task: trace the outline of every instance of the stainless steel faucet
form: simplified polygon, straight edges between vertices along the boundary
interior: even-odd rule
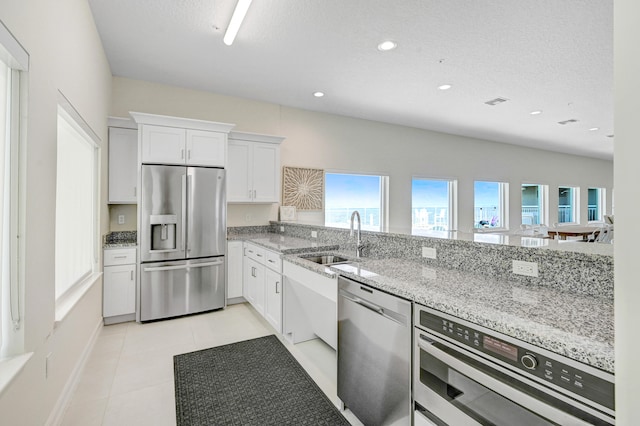
[[[351,215],[350,224],[350,236],[353,237],[354,233],[354,218],[358,217],[357,218],[358,225],[357,225],[356,248],[356,256],[357,258],[361,257],[362,253],[362,249],[365,247],[361,240],[361,218],[359,213],[356,209]]]

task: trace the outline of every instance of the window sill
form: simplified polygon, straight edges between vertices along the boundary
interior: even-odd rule
[[[22,370],[34,353],[30,352],[21,355],[1,360],[0,361],[0,397],[4,392],[14,379]]]
[[[98,282],[103,272],[96,272],[88,277],[73,290],[56,301],[55,308],[55,318],[54,329],[58,327],[61,323],[90,289]]]

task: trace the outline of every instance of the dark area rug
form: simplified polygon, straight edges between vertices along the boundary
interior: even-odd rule
[[[290,353],[274,335],[174,356],[174,367],[177,426],[199,425],[350,425],[347,421]]]

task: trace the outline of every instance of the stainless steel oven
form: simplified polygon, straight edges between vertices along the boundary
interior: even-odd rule
[[[520,425],[614,425],[614,376],[608,373],[480,326],[416,304],[414,313],[415,327],[414,377],[413,381],[415,408],[415,425]]]

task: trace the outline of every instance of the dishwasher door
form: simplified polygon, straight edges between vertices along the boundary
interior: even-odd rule
[[[359,420],[367,426],[388,425],[411,425],[412,419],[411,389],[412,325],[412,302],[391,295],[344,277],[339,277],[338,312],[338,371],[337,384],[338,396],[344,405],[352,411]]]

